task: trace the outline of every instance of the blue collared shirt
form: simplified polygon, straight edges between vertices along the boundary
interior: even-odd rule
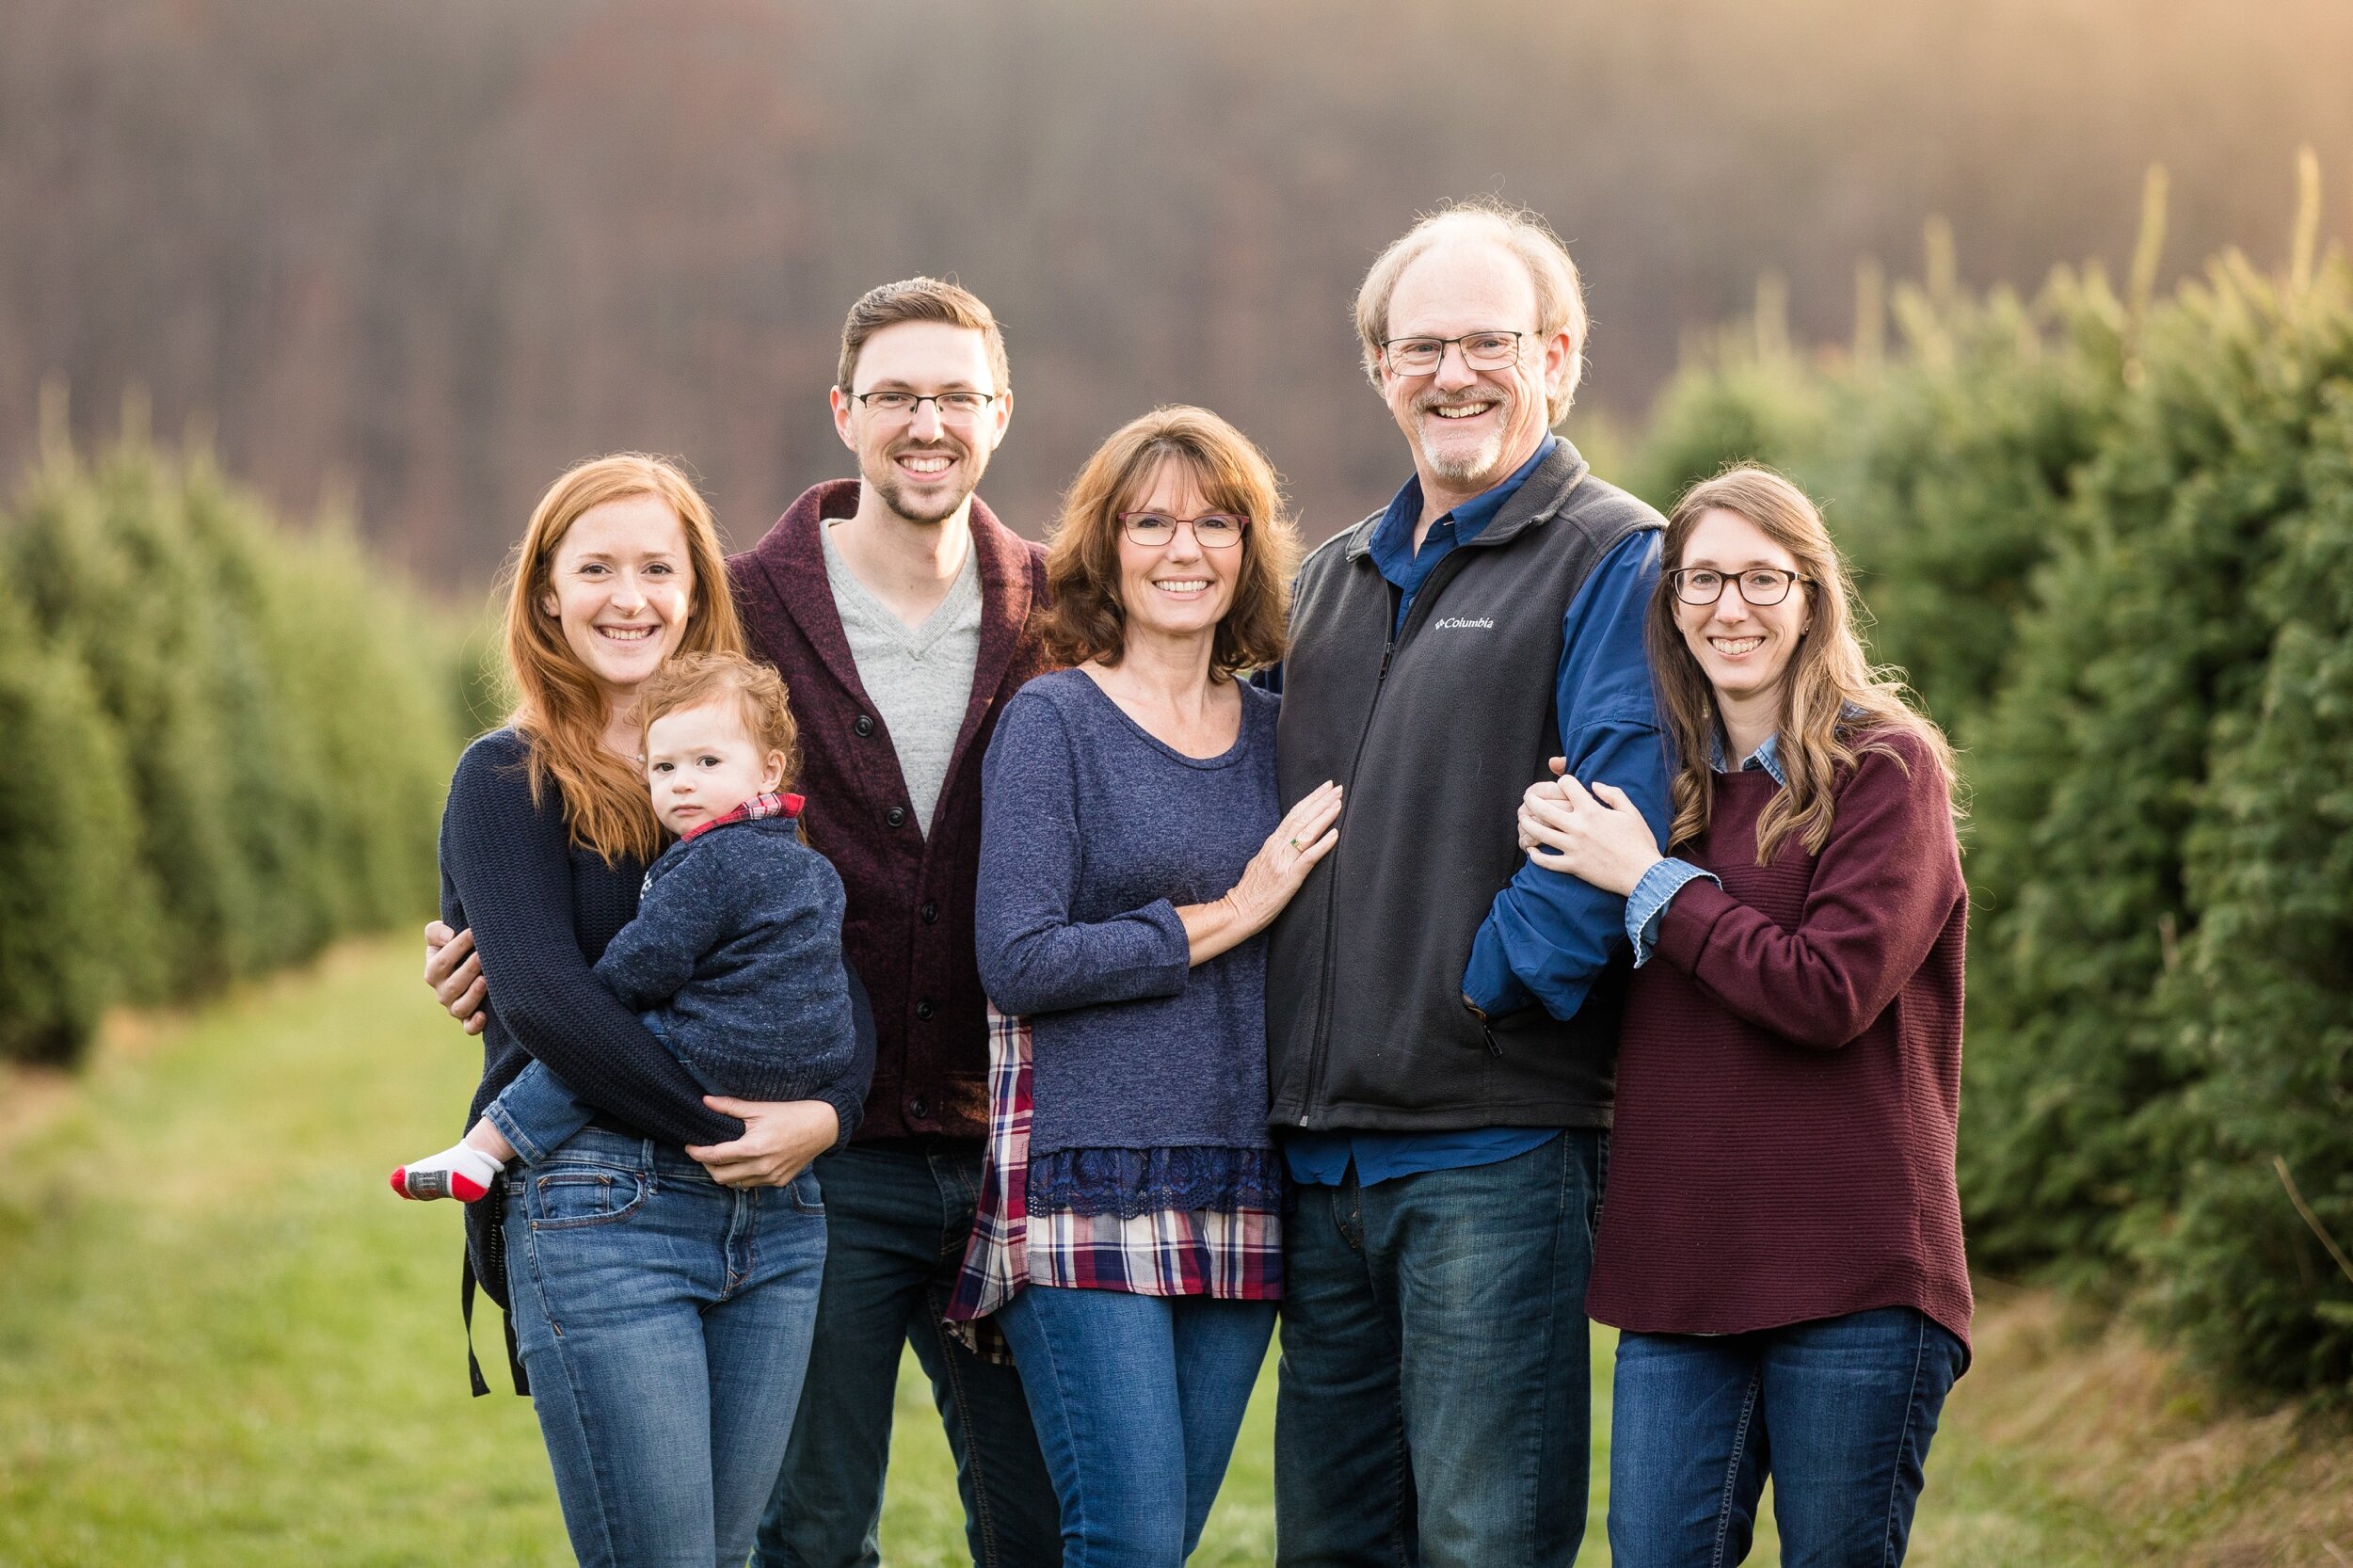
[[[1417,551],[1413,535],[1425,501],[1417,474],[1407,481],[1393,499],[1371,538],[1369,552],[1384,578],[1401,590],[1391,635],[1401,630],[1415,599],[1432,571],[1454,548],[1478,536],[1559,444],[1559,438],[1548,433],[1532,456],[1503,481],[1433,520]]]
[[[1639,968],[1650,960],[1657,940],[1659,920],[1674,895],[1692,880],[1705,879],[1722,886],[1720,878],[1685,860],[1666,856],[1649,867],[1626,900],[1625,931],[1633,949],[1635,965]],[[1769,736],[1742,764],[1740,771],[1760,770],[1769,774],[1777,786],[1786,787],[1786,776],[1778,758],[1778,735]],[[1727,772],[1721,738],[1713,743],[1710,764],[1718,773]]]
[[[1658,573],[1657,534],[1647,530],[1618,544],[1599,561],[1565,612],[1563,651],[1556,686],[1556,708],[1573,770],[1589,782],[1597,777],[1625,788],[1662,832],[1667,776],[1641,628]],[[1494,1015],[1541,1000],[1559,1017],[1572,1016],[1593,977],[1616,949],[1624,915],[1619,901],[1579,882],[1530,868],[1501,893],[1475,942],[1464,992]],[[1558,1136],[1559,1128],[1506,1127],[1435,1132],[1379,1132],[1353,1129],[1289,1133],[1282,1144],[1294,1180],[1337,1186],[1353,1161],[1365,1185],[1412,1174],[1493,1163],[1529,1151]],[[1376,528],[1369,552],[1385,578],[1401,590],[1394,630],[1401,627],[1417,592],[1440,560],[1483,530],[1558,443],[1549,434],[1535,455],[1502,483],[1433,521],[1417,552],[1411,537],[1423,503],[1418,478],[1407,481]],[[1529,990],[1510,973],[1514,963],[1565,969],[1556,952],[1563,910],[1568,920],[1593,930],[1574,944],[1593,970],[1567,983]],[[1495,936],[1497,916],[1526,880],[1546,905],[1524,919],[1509,945]],[[1481,953],[1516,991],[1516,999],[1490,1007],[1481,993]]]

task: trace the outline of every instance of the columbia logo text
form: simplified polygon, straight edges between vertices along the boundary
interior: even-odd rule
[[[1468,629],[1493,630],[1495,622],[1489,618],[1446,617],[1434,622],[1433,630]]]

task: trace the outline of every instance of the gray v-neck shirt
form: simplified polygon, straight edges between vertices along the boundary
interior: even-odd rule
[[[977,663],[983,611],[975,552],[971,549],[946,597],[920,626],[909,627],[871,593],[851,569],[832,538],[832,523],[820,527],[829,585],[859,678],[893,744],[916,824],[927,835],[968,704]]]

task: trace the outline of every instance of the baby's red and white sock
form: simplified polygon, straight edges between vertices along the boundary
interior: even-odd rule
[[[419,1200],[452,1198],[470,1203],[483,1198],[504,1167],[503,1162],[472,1144],[461,1143],[432,1157],[398,1167],[389,1178],[392,1190],[405,1198]]]

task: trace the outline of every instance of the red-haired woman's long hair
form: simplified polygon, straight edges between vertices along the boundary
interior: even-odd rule
[[[553,555],[574,521],[597,505],[652,494],[669,505],[681,523],[693,577],[689,619],[673,652],[742,654],[745,644],[725,575],[725,559],[711,509],[690,480],[672,462],[642,454],[616,454],[584,462],[560,476],[541,498],[510,564],[504,636],[506,669],[517,697],[510,721],[527,744],[530,783],[536,803],[552,784],[560,796],[572,840],[612,864],[626,856],[650,861],[663,846],[644,774],[633,760],[616,755],[602,743],[611,712],[606,694],[566,642],[559,619],[546,610]]]

